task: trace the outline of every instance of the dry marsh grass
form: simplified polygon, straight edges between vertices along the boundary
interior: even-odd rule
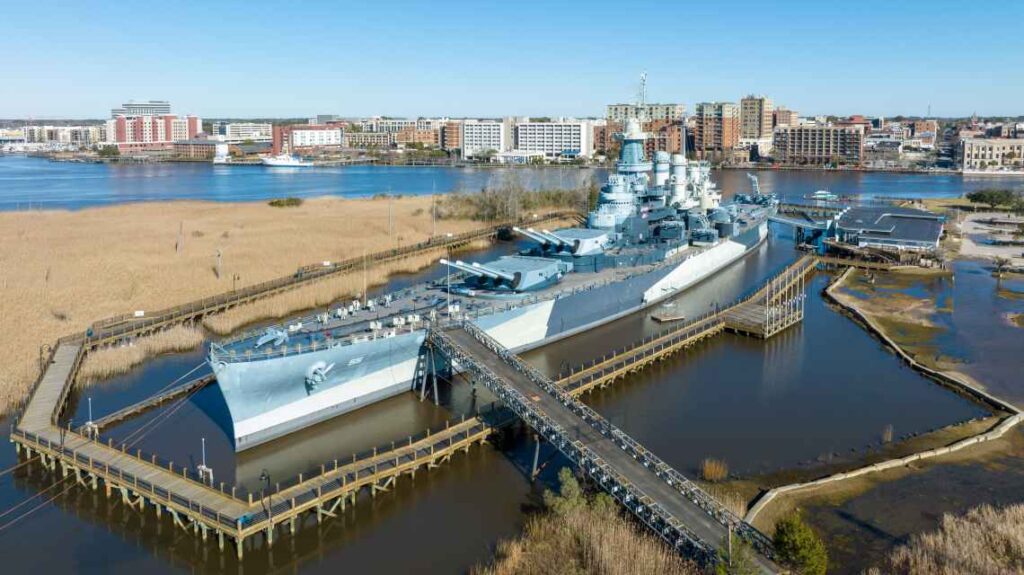
[[[602,508],[587,505],[560,513],[549,512],[529,519],[521,536],[515,539],[498,542],[492,564],[472,571],[478,575],[522,575],[598,573],[607,575],[657,574],[662,575],[696,575],[700,572],[696,566],[683,560],[661,541],[646,533],[640,532],[636,526],[620,517],[614,507]]]
[[[200,328],[193,326],[176,326],[151,335],[137,338],[128,344],[100,349],[89,353],[85,358],[80,369],[79,383],[88,384],[118,374],[126,372],[149,357],[168,352],[192,350],[197,348],[204,342],[204,333]]]
[[[414,272],[435,264],[446,253],[444,249],[438,249],[390,263],[368,268],[365,275],[361,271],[333,277],[271,297],[233,308],[223,313],[210,316],[204,320],[204,326],[212,332],[221,335],[229,334],[240,328],[262,319],[279,319],[297,312],[325,306],[340,299],[348,299],[362,293],[365,281],[367,286],[372,287],[385,283],[391,275]],[[476,249],[490,245],[488,240],[476,240],[463,249]],[[374,265],[371,260],[368,265]]]
[[[607,575],[645,574],[696,575],[699,571],[695,565],[682,559],[659,539],[623,518],[615,501],[605,493],[587,494],[567,467],[559,471],[560,488],[558,494],[546,490],[543,497],[547,512],[531,516],[519,538],[499,542],[492,562],[485,567],[474,568],[471,572],[483,575],[512,575],[597,573]]]
[[[256,283],[293,273],[298,267],[324,260],[336,261],[428,239],[432,230],[429,196],[386,199],[318,198],[285,210],[258,203],[179,202],[135,204],[73,211],[0,212],[0,330],[8,335],[0,351],[0,413],[17,404],[38,375],[39,348],[64,335],[83,330],[96,319],[139,310],[155,310]],[[436,233],[459,233],[479,228],[481,223],[453,219],[436,222]],[[223,254],[219,278],[214,272],[218,250]],[[389,202],[393,216],[393,227],[389,227]]]
[[[895,549],[889,557],[890,566],[885,572],[896,574],[910,574],[925,573],[939,575],[956,575],[968,573],[980,575],[1024,574],[1024,504],[1017,504],[1000,509],[985,504],[972,510],[961,516],[944,515],[939,530],[912,536],[908,544]]]
[[[728,476],[728,465],[725,461],[713,458],[707,458],[702,461],[701,468],[701,475],[704,480],[710,482],[719,482],[725,480]]]

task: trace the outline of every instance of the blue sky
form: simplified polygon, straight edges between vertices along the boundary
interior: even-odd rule
[[[0,117],[105,117],[110,108],[127,99],[170,99],[175,111],[211,117],[306,116],[319,113],[408,116],[603,115],[605,103],[633,100],[639,73],[648,72],[649,100],[693,103],[710,100],[736,101],[747,93],[759,93],[803,114],[924,114],[931,103],[933,115],[1024,115],[1024,2],[1010,0],[802,2],[575,1],[297,2],[224,1],[139,3],[8,1],[0,9]]]

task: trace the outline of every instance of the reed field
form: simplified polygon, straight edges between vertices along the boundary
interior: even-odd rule
[[[975,508],[960,516],[947,514],[943,516],[940,527],[936,531],[913,535],[908,543],[894,550],[889,558],[889,565],[884,573],[903,574],[926,573],[940,575],[956,575],[969,573],[979,575],[1024,574],[1024,504],[1015,504],[1001,509],[986,505]]]
[[[437,249],[393,262],[368,268],[366,272],[355,272],[330,278],[271,297],[233,308],[223,313],[210,316],[204,320],[203,325],[214,334],[225,335],[260,319],[279,319],[300,311],[326,306],[341,299],[351,299],[362,294],[365,286],[372,287],[385,283],[390,275],[414,272],[435,264],[447,253],[444,249]],[[461,249],[466,250],[483,248],[491,243],[487,240],[476,240]]]
[[[597,573],[607,575],[657,574],[662,575],[696,575],[701,572],[696,565],[685,560],[659,539],[641,529],[637,524],[622,517],[616,503],[603,493],[593,496],[584,493],[564,468],[559,476],[562,480],[561,494],[557,495],[547,492],[544,498],[549,509],[530,518],[519,537],[499,542],[489,565],[476,567],[472,572],[477,575],[521,575]]]
[[[128,371],[148,358],[162,353],[197,349],[204,342],[204,332],[199,327],[182,325],[169,328],[151,335],[137,338],[129,344],[103,348],[89,353],[84,359],[79,372],[79,384],[86,384]]]
[[[143,203],[73,211],[0,212],[0,329],[5,336],[0,352],[0,413],[18,404],[37,376],[41,346],[70,333],[83,331],[92,321],[119,314],[160,309],[293,273],[298,267],[323,261],[337,261],[425,240],[433,231],[430,196],[363,199],[317,198],[286,208],[259,203],[179,202]],[[339,286],[312,286],[315,295],[303,294],[299,301],[279,308],[302,309],[344,290]],[[437,219],[436,234],[460,233],[487,225],[473,220]],[[255,312],[244,318],[236,314],[240,325],[259,317]],[[362,277],[351,279],[345,289],[362,285]],[[408,262],[417,267],[430,262]]]

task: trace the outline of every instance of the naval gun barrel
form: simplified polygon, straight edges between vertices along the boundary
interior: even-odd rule
[[[442,265],[446,265],[457,270],[465,272],[478,277],[482,276],[491,277],[483,272],[468,265],[461,261],[450,261],[443,258],[439,260]]]
[[[531,228],[527,229],[523,229],[518,227],[511,228],[516,232],[528,237],[544,245],[548,245],[552,243],[550,239],[537,232]]]
[[[515,285],[516,277],[510,274],[492,269],[475,262],[470,265],[460,260],[454,262],[441,258],[440,263],[478,277],[485,277],[495,281],[501,280]]]
[[[552,232],[548,230],[541,230],[542,235],[549,238],[551,242],[564,247],[571,247],[573,246],[572,242],[569,242],[561,238]]]

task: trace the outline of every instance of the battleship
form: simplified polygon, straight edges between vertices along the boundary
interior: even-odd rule
[[[209,360],[230,413],[236,451],[242,451],[325,420],[412,389],[427,328],[452,320],[470,320],[506,347],[518,353],[588,330],[671,298],[750,253],[767,238],[767,219],[777,208],[776,198],[755,188],[751,194],[736,194],[731,202],[723,203],[705,161],[688,161],[684,154],[655,153],[653,161],[646,159],[640,120],[630,119],[618,136],[622,144],[615,172],[609,175],[584,226],[558,229],[513,228],[529,247],[486,263],[440,259],[449,272],[443,279],[370,299],[366,294],[289,323],[243,334],[211,345]]]

